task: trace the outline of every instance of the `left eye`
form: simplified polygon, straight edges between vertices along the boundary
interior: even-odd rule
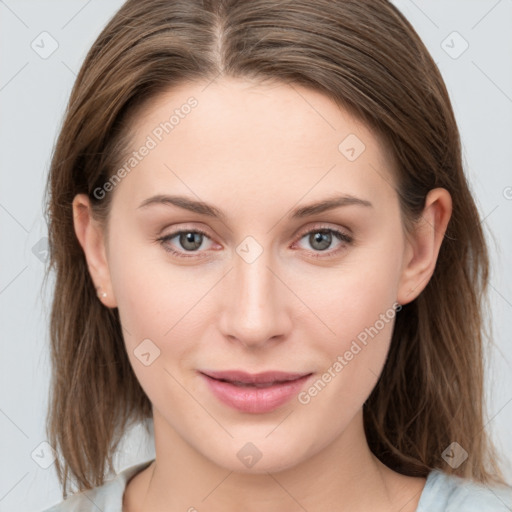
[[[335,238],[344,243],[349,245],[352,241],[352,238],[348,235],[340,231],[329,228],[324,228],[320,229],[314,229],[304,234],[301,238],[301,240],[306,238],[315,252],[319,251],[322,252],[329,248]]]
[[[199,230],[182,230],[169,234],[156,240],[161,243],[165,250],[179,257],[193,257],[194,255],[185,253],[199,253],[198,249],[202,246],[205,237],[210,240],[208,235],[203,231]],[[303,233],[299,240],[302,240],[307,238],[314,252],[325,252],[332,244],[334,239],[340,241],[342,246],[352,243],[353,239],[348,235],[340,231],[330,228],[317,228]],[[179,243],[184,251],[175,250],[170,241],[177,237]],[[330,254],[338,252],[339,248],[332,251],[328,251]],[[315,257],[322,257],[323,255],[315,253]]]

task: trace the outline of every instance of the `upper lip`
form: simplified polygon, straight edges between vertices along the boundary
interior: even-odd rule
[[[311,374],[311,372],[299,373],[293,373],[278,371],[269,371],[252,374],[240,370],[224,371],[208,371],[200,371],[200,373],[218,380],[223,380],[233,382],[240,382],[248,384],[262,384],[276,382],[281,382],[299,379],[300,378]]]

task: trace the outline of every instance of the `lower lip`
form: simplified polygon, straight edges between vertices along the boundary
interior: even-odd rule
[[[279,383],[275,385],[263,388],[237,386],[231,383],[217,380],[203,374],[201,374],[208,384],[209,388],[220,401],[240,411],[250,413],[264,413],[273,411],[290,400],[290,399],[298,394],[305,383],[313,375],[310,374],[295,380]]]

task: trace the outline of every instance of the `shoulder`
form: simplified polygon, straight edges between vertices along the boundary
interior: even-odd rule
[[[74,494],[63,501],[41,512],[97,512],[99,509],[103,512],[118,512],[122,510],[123,496],[128,481],[138,473],[145,469],[153,461],[147,461],[129,467],[117,474],[115,478],[107,481],[101,486]]]
[[[439,469],[435,469],[429,474],[418,504],[417,512],[510,512],[512,508],[512,487],[488,485],[445,473]]]

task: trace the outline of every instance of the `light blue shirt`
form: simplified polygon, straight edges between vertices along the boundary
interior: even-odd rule
[[[420,498],[416,512],[512,512],[512,487],[506,487],[488,486],[442,472],[436,469],[430,472]],[[151,460],[127,468],[119,473],[115,478],[106,482],[102,486],[70,496],[66,500],[42,512],[99,512],[122,512],[123,495],[128,481],[139,472],[143,470],[151,464]]]

